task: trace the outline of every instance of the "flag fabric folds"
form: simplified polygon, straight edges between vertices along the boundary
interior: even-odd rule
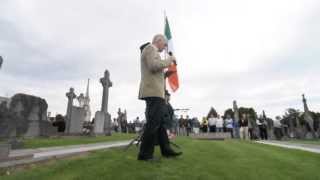
[[[175,63],[168,68],[168,73],[169,71],[170,75],[168,78],[168,83],[173,92],[175,92],[179,87],[179,80],[177,70],[177,66]],[[173,49],[172,36],[168,20],[168,19],[165,15],[165,31],[164,33],[168,41],[168,54],[171,55],[174,53]]]

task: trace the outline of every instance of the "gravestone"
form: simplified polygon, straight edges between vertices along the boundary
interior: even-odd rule
[[[79,107],[72,106],[72,114],[69,126],[69,130],[68,133],[70,134],[77,135],[82,133],[83,125],[83,124],[85,120],[85,110],[83,108]]]
[[[74,88],[71,87],[69,91],[69,92],[66,93],[66,97],[68,98],[68,102],[66,116],[66,133],[69,133],[70,129],[71,118],[72,116],[73,106],[73,102],[76,97],[77,97],[75,93],[74,92]]]
[[[15,119],[13,119],[11,118],[11,114],[10,112],[6,101],[5,101],[1,103],[0,104],[0,138],[7,138],[11,136],[16,136],[16,126]]]
[[[57,129],[51,125],[51,124],[47,119],[47,108],[48,106],[45,100],[41,98],[35,96],[23,94],[15,94],[11,99],[9,109],[4,117],[6,123],[7,122],[5,130],[5,134],[1,134],[1,136],[5,135],[5,136],[10,138],[18,136],[27,137],[48,136],[57,134]],[[4,110],[4,106],[0,109]]]
[[[110,80],[110,74],[108,70],[106,70],[103,77],[100,80],[101,85],[102,83],[103,90],[102,103],[101,107],[101,111],[97,111],[95,115],[94,132],[94,134],[98,135],[100,134],[111,135],[111,116],[108,112],[108,104],[109,92],[109,88],[112,87],[112,83]]]

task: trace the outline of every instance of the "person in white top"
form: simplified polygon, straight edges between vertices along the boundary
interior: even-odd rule
[[[222,118],[221,119],[220,115],[218,115],[216,120],[216,124],[217,132],[223,132],[223,126],[224,122]]]
[[[216,119],[213,114],[211,114],[208,120],[209,128],[209,132],[215,132],[216,130]]]

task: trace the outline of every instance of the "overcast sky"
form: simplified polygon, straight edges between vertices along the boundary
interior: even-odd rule
[[[74,87],[77,95],[85,91],[87,78],[91,79],[90,89],[92,112],[100,109],[102,89],[99,79],[107,68],[110,72],[113,86],[110,90],[109,112],[115,117],[118,107],[127,109],[130,120],[137,116],[144,116],[144,102],[137,100],[140,75],[139,45],[150,40],[154,34],[162,33],[164,29],[164,9],[168,15],[173,37],[173,41],[178,64],[181,87],[176,93],[172,94],[172,103],[175,108],[190,108],[190,116],[204,116],[212,105],[222,114],[225,109],[232,107],[232,101],[237,100],[239,106],[254,107],[260,114],[263,109],[272,117],[283,113],[287,107],[302,109],[301,94],[306,93],[311,111],[319,111],[320,101],[319,91],[320,61],[320,0],[223,0],[195,0],[191,1],[181,0],[177,1],[123,0],[114,1],[92,0],[88,1],[80,0],[0,0],[0,54],[5,59],[0,74],[0,96],[11,96],[17,93],[27,93],[45,98],[49,105],[48,112],[65,114],[67,102],[65,94],[70,87]]]

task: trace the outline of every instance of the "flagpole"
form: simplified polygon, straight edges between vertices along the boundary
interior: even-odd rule
[[[166,17],[166,12],[164,9],[164,31],[165,33],[166,23],[166,19],[167,15]],[[167,47],[165,49],[165,59],[167,59],[168,49],[168,45],[167,43]],[[166,41],[168,42],[168,40]]]

